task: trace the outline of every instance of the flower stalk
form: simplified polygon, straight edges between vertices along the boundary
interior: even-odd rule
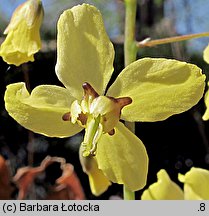
[[[155,46],[165,44],[177,42],[184,41],[192,39],[194,39],[202,37],[209,37],[209,32],[205,32],[201,33],[191,34],[186,35],[170,37],[159,39],[150,40],[152,39],[150,38],[146,38],[145,40],[141,41],[136,44],[138,48],[148,47],[152,47]]]
[[[136,60],[137,53],[137,49],[135,37],[135,31],[136,17],[137,1],[135,0],[125,0],[125,14],[126,12],[125,19],[125,32],[124,51],[124,57],[125,67]],[[127,200],[134,200],[135,198],[135,194],[132,190],[131,192],[124,184],[123,189],[124,199]],[[125,121],[125,123],[126,127],[130,129],[134,134],[135,132],[135,124],[136,123],[132,122]]]
[[[125,20],[125,38],[124,47],[125,63],[125,67],[136,60],[137,50],[137,48],[135,38],[135,33],[136,15],[136,11],[137,1],[135,0],[125,0],[125,11],[126,15]]]

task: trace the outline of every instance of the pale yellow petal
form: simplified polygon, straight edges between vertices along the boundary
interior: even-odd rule
[[[18,6],[13,13],[9,24],[6,29],[5,28],[4,34],[8,34],[11,31],[17,28],[18,28],[19,23],[23,20],[25,20],[27,24],[28,28],[30,28],[34,27],[35,24],[42,22],[44,12],[41,0],[28,0]]]
[[[204,60],[209,64],[209,45],[206,45],[208,46],[204,49],[203,56]]]
[[[69,121],[63,121],[62,116],[70,111],[70,106],[74,98],[70,94],[68,90],[64,88],[56,86],[45,85],[39,86],[34,89],[30,95],[27,90],[24,83],[16,83],[8,85],[5,94],[5,105],[6,109],[11,116],[20,124],[24,127],[34,132],[42,134],[51,137],[66,137],[71,136],[79,132],[82,128],[76,125],[74,125]]]
[[[12,40],[13,42],[14,37],[17,35],[13,33],[15,32],[10,32],[10,33],[6,38],[4,42],[2,44],[0,50],[0,55],[3,59],[3,60],[9,64],[13,64],[17,66],[21,65],[23,63],[31,61],[32,63],[34,60],[34,56],[32,55],[28,55],[28,53],[26,52],[22,52],[18,50],[19,42],[17,45],[13,45]],[[20,37],[21,36],[17,36],[19,39]],[[25,48],[25,45],[24,46]]]
[[[184,184],[184,189],[185,199],[188,200],[197,200],[195,199],[202,200],[209,200],[209,192],[208,187],[209,189],[209,171],[205,169],[200,168],[192,167],[190,171],[188,171],[185,175],[179,174],[179,181],[183,182]]]
[[[205,121],[209,120],[209,90],[207,90],[206,94],[205,92],[204,100],[206,108],[205,112],[202,118],[203,118],[204,122]],[[208,84],[209,86],[209,83]]]
[[[100,94],[104,93],[104,91],[113,71],[113,67],[114,51],[113,46],[109,39],[105,30],[101,14],[95,7],[87,4],[82,4],[65,11],[61,16],[58,22],[58,34],[57,38],[58,42],[57,47],[57,56],[56,73],[59,79],[66,87],[70,89],[73,96],[80,100],[83,94],[82,84],[86,82],[90,83],[95,90]]]
[[[79,156],[83,171],[88,175],[89,181],[90,186],[92,194],[93,194],[96,196],[98,196],[105,192],[111,184],[111,183],[104,174],[98,167],[98,165],[95,157],[91,156],[84,157],[83,154],[82,145],[79,152]]]
[[[169,116],[183,112],[189,109],[197,103],[203,95],[205,86],[205,75],[202,76],[201,69],[194,65],[179,61],[160,58],[144,58],[133,63],[124,69],[110,88],[107,94],[114,97],[131,97],[133,101],[131,104],[122,109],[122,119],[130,121],[150,121],[150,122],[163,120],[169,117]]]
[[[149,186],[149,188],[144,191],[141,197],[142,200],[182,200],[184,199],[184,195],[183,191],[176,183],[172,181],[167,173],[164,169],[161,169],[157,174],[158,181]]]
[[[94,195],[98,196],[105,192],[111,184],[111,183],[108,179],[104,174],[102,171],[103,170],[98,169],[98,166],[95,159],[93,159],[93,161],[92,168],[90,172],[88,172],[90,186],[91,190]]]
[[[124,184],[128,188],[133,191],[141,189],[145,186],[147,178],[148,166],[148,158],[145,147],[140,139],[138,138],[130,131],[119,121],[115,129],[115,134],[111,136],[107,134],[102,135],[98,143],[96,155],[97,160],[99,169],[101,169],[110,181],[120,184]]]

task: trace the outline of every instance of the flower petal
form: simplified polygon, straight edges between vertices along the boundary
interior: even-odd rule
[[[203,58],[209,65],[209,43],[205,49],[204,48],[203,54]]]
[[[111,183],[104,174],[98,167],[98,165],[95,157],[91,156],[84,157],[83,154],[82,145],[79,152],[79,154],[80,162],[82,166],[83,171],[87,174],[89,178],[89,182],[92,194],[96,195],[94,196],[98,196],[100,195],[107,190]]]
[[[27,90],[24,83],[16,83],[8,85],[5,94],[5,103],[6,109],[11,116],[20,124],[24,127],[35,132],[51,137],[66,137],[71,136],[79,132],[82,128],[77,125],[73,125],[70,121],[63,121],[62,116],[66,113],[70,111],[70,106],[74,98],[72,97],[67,89],[61,87],[49,85],[42,85],[35,88],[30,95]]]
[[[13,32],[11,32],[6,38],[4,42],[2,43],[0,51],[0,55],[3,59],[3,60],[9,64],[13,64],[17,66],[18,66],[23,63],[31,61],[32,62],[34,61],[34,57],[32,53],[32,55],[28,55],[27,50],[26,50],[23,52],[22,52],[17,49],[23,49],[18,46],[21,46],[21,43],[15,44],[12,43],[13,39],[17,37],[19,38],[20,36],[20,34],[16,36],[17,35]],[[39,48],[37,48],[37,49],[34,53],[37,51],[38,51]],[[24,47],[26,46],[24,45],[23,45]],[[30,46],[29,47],[30,49]]]
[[[209,91],[208,89],[204,96],[204,100],[206,107],[205,113],[204,114],[202,118],[205,122],[206,121],[209,120]],[[209,87],[209,83],[208,81],[208,85]]]
[[[141,197],[142,200],[183,200],[184,198],[184,194],[180,187],[174,182],[172,181],[167,173],[164,169],[161,169],[157,174],[158,181],[149,186],[149,188],[143,192],[142,196]]]
[[[169,60],[161,58],[144,58],[131,64],[122,71],[108,91],[107,94],[114,97],[123,97],[127,96],[132,98],[133,102],[122,109],[122,119],[130,121],[159,121],[168,118],[169,116],[183,112],[189,109],[198,102],[204,93],[205,82],[205,75],[202,76],[201,69],[194,65],[174,60]]]
[[[76,98],[80,100],[83,94],[82,85],[85,82],[90,83],[95,90],[100,94],[104,93],[107,84],[112,74],[113,70],[114,49],[112,44],[109,39],[105,30],[101,14],[95,7],[87,4],[82,4],[65,11],[61,16],[58,22],[58,34],[57,38],[58,42],[57,49],[57,56],[56,73],[59,79],[66,87],[70,89],[72,94]]]
[[[120,184],[124,184],[128,188],[133,191],[139,190],[145,186],[147,177],[148,167],[148,157],[144,146],[140,139],[139,139],[120,122],[119,122],[115,128],[115,134],[111,136],[107,134],[102,135],[98,143],[96,155],[97,160],[99,168],[103,171],[110,181]]]
[[[192,167],[190,171],[188,171],[185,175],[179,174],[179,181],[183,182],[184,184],[184,189],[185,199],[188,200],[197,200],[195,199],[202,200],[209,200],[209,189],[208,191],[209,185],[209,171],[205,169],[200,168]]]

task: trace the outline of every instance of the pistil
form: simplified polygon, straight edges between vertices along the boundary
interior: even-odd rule
[[[101,123],[100,122],[100,115],[96,118],[94,118],[90,115],[87,121],[85,132],[84,140],[82,143],[83,151],[83,155],[84,157],[89,156],[94,156],[96,152],[97,146],[97,144],[103,132],[103,128]]]

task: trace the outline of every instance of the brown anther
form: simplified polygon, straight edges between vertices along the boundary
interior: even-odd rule
[[[62,119],[65,121],[70,121],[71,119],[71,113],[69,112],[65,114],[62,116]]]
[[[111,136],[115,134],[115,129],[113,129],[107,133],[110,135]]]
[[[84,82],[82,86],[84,90],[84,97],[89,96],[89,95],[93,97],[94,98],[98,97],[99,95],[89,83],[85,82],[85,84]]]

